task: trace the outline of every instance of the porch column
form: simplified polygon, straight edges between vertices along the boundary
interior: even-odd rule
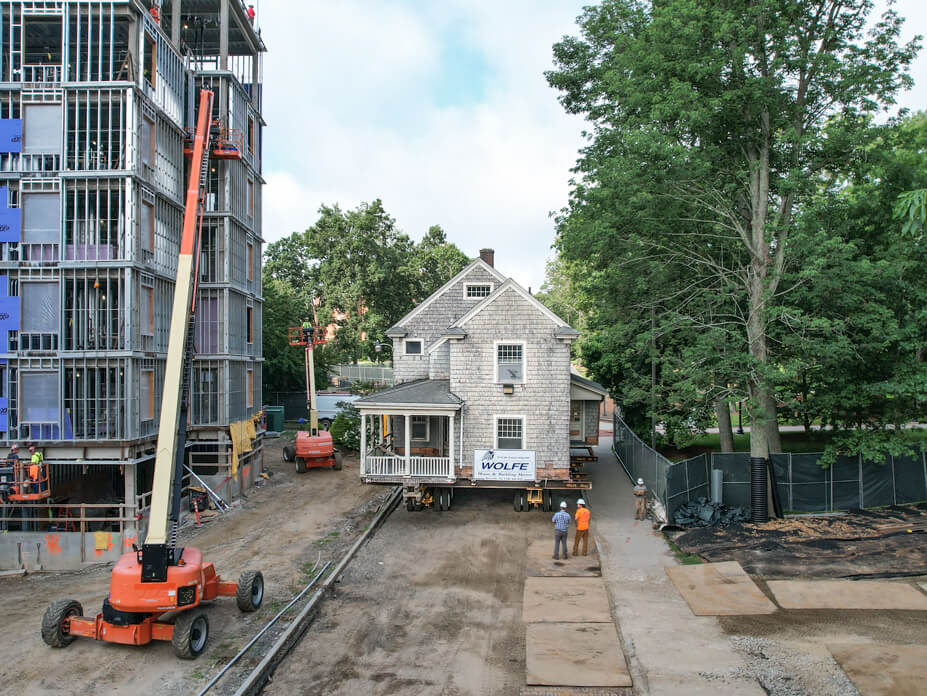
[[[365,475],[366,467],[365,463],[366,455],[366,414],[362,412],[360,414],[360,461],[361,475]]]
[[[455,467],[454,450],[455,446],[454,435],[454,416],[453,411],[449,416],[448,452],[449,460],[449,477],[454,478],[455,476]]]
[[[404,424],[405,422],[404,433],[405,475],[407,476],[411,475],[411,416],[407,413],[404,417]]]

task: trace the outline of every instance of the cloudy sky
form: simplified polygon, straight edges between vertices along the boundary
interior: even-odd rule
[[[337,0],[333,1],[258,0],[258,20],[269,51],[264,61],[265,148],[264,235],[269,242],[313,224],[319,205],[338,203],[345,209],[379,197],[402,230],[418,240],[431,224],[440,224],[463,251],[473,257],[481,247],[495,247],[497,268],[523,285],[537,289],[543,280],[545,260],[551,257],[554,228],[550,213],[566,204],[571,167],[581,144],[582,120],[565,115],[542,75],[551,65],[551,45],[565,34],[575,34],[575,20],[588,0]],[[901,0],[896,5],[907,18],[905,39],[927,25],[927,4],[921,0]],[[900,100],[911,109],[925,108],[927,59],[920,57],[913,73],[918,86]]]

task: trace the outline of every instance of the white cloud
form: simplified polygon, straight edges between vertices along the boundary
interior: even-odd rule
[[[495,247],[497,267],[526,286],[539,288],[554,237],[554,225],[548,214],[567,203],[569,177],[581,142],[582,120],[565,114],[542,75],[551,65],[551,46],[565,34],[574,34],[584,0],[443,0],[439,3],[406,3],[395,0],[342,0],[332,3],[262,0],[258,17],[269,52],[264,63],[266,136],[265,143],[264,236],[270,241],[313,224],[319,205],[338,203],[345,209],[379,197],[401,228],[417,240],[431,224],[442,224],[452,242],[473,257],[482,246]],[[484,60],[488,72],[476,99],[461,99],[457,106],[439,106],[434,95],[448,36]],[[904,0],[896,6],[909,20],[904,34],[909,39],[927,18],[919,0]],[[913,71],[919,87],[902,97],[901,104],[922,109],[926,62],[921,58]]]

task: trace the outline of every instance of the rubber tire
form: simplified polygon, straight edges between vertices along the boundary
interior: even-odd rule
[[[548,490],[544,490],[543,494],[544,498],[544,503],[543,510],[546,512],[551,512],[553,506],[552,497],[552,493]]]
[[[521,495],[519,491],[515,491],[514,496],[513,507],[515,512],[521,512]]]
[[[83,616],[82,606],[78,601],[69,599],[53,601],[47,608],[42,620],[41,633],[44,642],[51,647],[58,648],[68,647],[77,637],[66,633],[62,629],[62,624],[65,619],[71,616]]]
[[[307,468],[305,459],[301,457],[295,457],[295,469],[296,473],[301,474],[306,472]]]
[[[446,508],[449,512],[451,510],[453,498],[453,488],[449,487],[445,489],[445,498]]]
[[[337,471],[342,470],[343,464],[341,452],[339,450],[335,450],[333,455],[335,462],[332,468]]]
[[[415,506],[415,502],[413,498],[407,498],[406,503],[406,508],[408,512],[413,512],[416,510]]]
[[[283,451],[283,460],[286,462],[293,462],[295,459],[295,447],[290,444],[284,446]]]
[[[181,659],[192,660],[202,654],[208,641],[209,625],[205,613],[192,610],[186,610],[179,615],[175,622],[171,641],[175,655]],[[194,631],[195,624],[199,630],[205,629],[205,635],[198,650],[194,646],[196,635]],[[203,619],[201,624],[198,620]]]
[[[441,512],[447,511],[446,496],[446,492],[444,488],[437,488],[436,490],[435,497],[436,501],[435,505],[435,509]]]
[[[262,572],[253,570],[246,570],[240,576],[237,585],[236,599],[238,607],[242,612],[253,612],[260,608],[264,595],[264,582]],[[255,600],[255,593],[258,593],[257,599]]]
[[[522,491],[520,494],[520,511],[524,512],[528,511],[529,507],[526,500],[526,494]]]
[[[332,424],[332,420],[326,418],[318,421],[318,429],[327,431],[330,430],[331,424]]]

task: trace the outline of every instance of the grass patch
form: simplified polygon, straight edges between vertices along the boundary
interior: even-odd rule
[[[191,673],[191,677],[196,680],[201,680],[205,678],[205,676],[201,670],[197,669]]]
[[[664,539],[675,557],[683,565],[692,565],[705,563],[704,562],[699,555],[683,552],[674,541],[667,536],[664,535]]]

